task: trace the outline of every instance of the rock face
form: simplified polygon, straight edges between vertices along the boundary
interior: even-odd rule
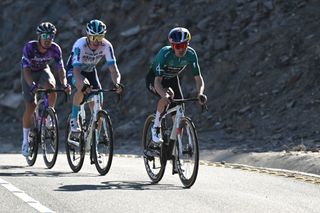
[[[187,112],[194,119],[199,131],[206,130],[212,133],[221,132],[234,140],[245,141],[259,141],[258,145],[275,144],[279,147],[289,147],[304,141],[315,141],[307,145],[306,149],[316,144],[319,137],[320,97],[319,87],[320,81],[319,67],[320,39],[319,21],[320,17],[320,2],[315,0],[211,0],[177,1],[170,3],[154,0],[117,1],[57,0],[53,2],[36,0],[30,1],[15,1],[8,0],[0,2],[0,22],[2,30],[0,36],[1,63],[0,82],[0,97],[13,98],[15,106],[19,100],[15,94],[20,92],[20,63],[23,45],[28,41],[35,38],[35,28],[41,21],[50,21],[55,24],[58,30],[56,41],[62,48],[65,62],[70,52],[74,41],[85,33],[85,23],[94,18],[102,19],[107,25],[107,37],[113,44],[126,92],[121,103],[117,105],[115,96],[107,95],[106,100],[114,124],[117,137],[140,139],[144,118],[156,109],[156,99],[145,90],[144,78],[150,62],[155,54],[163,45],[167,45],[167,34],[170,29],[178,25],[187,27],[192,35],[191,46],[197,51],[202,72],[206,85],[209,111],[202,114],[196,104],[187,105]],[[21,122],[22,111],[2,104],[0,110],[1,115],[7,123],[13,117],[16,122]],[[185,96],[195,95],[195,84],[188,68],[181,77]],[[106,88],[111,87],[110,75],[102,62],[99,67],[102,85]],[[57,110],[62,124],[71,108],[69,103],[64,105],[61,97],[58,103]],[[19,109],[24,108],[21,100]]]

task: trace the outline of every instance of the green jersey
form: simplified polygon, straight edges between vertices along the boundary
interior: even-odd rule
[[[194,76],[200,75],[200,69],[197,55],[194,49],[188,46],[186,54],[182,57],[181,58],[176,56],[171,46],[164,46],[158,53],[155,57],[152,64],[152,69],[155,74],[155,76],[161,76],[165,78],[172,78],[177,76],[188,66],[186,65],[191,65],[192,67],[192,72]]]

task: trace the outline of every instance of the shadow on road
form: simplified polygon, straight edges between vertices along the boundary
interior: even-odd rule
[[[107,182],[103,182],[99,185],[66,185],[59,187],[60,188],[54,191],[76,191],[97,190],[183,190],[183,187],[170,184],[153,184],[149,182],[145,181],[109,181]]]
[[[43,168],[40,169],[44,169],[43,171],[39,171],[39,167],[20,166],[12,165],[1,165],[0,168],[0,176],[15,177],[23,176],[42,177],[64,177],[79,176],[79,175],[70,171],[67,172],[55,171]],[[94,175],[87,173],[82,173],[81,176],[86,177],[96,177],[96,175]],[[19,169],[19,173],[14,171],[15,169]],[[8,172],[2,171],[4,170],[9,170]],[[22,172],[21,169],[26,169]]]

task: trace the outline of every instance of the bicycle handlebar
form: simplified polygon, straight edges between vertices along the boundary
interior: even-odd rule
[[[115,92],[118,90],[114,88],[112,89],[106,89],[108,90],[102,89],[91,89],[91,91],[85,95],[84,99],[85,99],[90,96],[92,95],[96,95],[102,92],[102,93]],[[118,96],[118,104],[121,100],[122,95],[121,94],[117,94]]]
[[[173,103],[177,103],[180,104],[178,103],[192,102],[199,101],[199,98],[197,97],[193,98],[179,99],[171,99],[172,104]],[[202,112],[207,111],[208,111],[208,107],[206,103],[202,105],[201,104],[202,110]]]
[[[51,89],[37,89],[36,93],[52,93],[56,92],[56,93],[60,92],[64,92],[65,96],[65,102],[67,102],[68,98],[68,94],[66,93],[64,89],[55,89],[49,88]]]
[[[171,102],[177,103],[181,103],[190,102],[197,101],[200,99],[198,98],[187,98],[185,99],[171,99]]]
[[[101,92],[105,93],[110,92],[116,92],[116,89],[110,89],[106,90],[102,89],[91,89],[91,92],[86,95],[88,95],[97,94]]]
[[[64,89],[37,89],[36,93],[46,93],[61,92],[65,92]]]

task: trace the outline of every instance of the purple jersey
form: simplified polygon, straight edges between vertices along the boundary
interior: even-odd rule
[[[24,46],[23,50],[22,63],[22,67],[25,68],[29,68],[33,71],[40,71],[44,69],[49,65],[54,67],[54,68],[59,70],[60,69],[64,68],[64,66],[62,58],[62,53],[61,49],[58,44],[54,43],[53,41],[51,46],[46,53],[43,54],[39,52],[37,45],[37,41],[33,40],[35,41],[30,41]]]

